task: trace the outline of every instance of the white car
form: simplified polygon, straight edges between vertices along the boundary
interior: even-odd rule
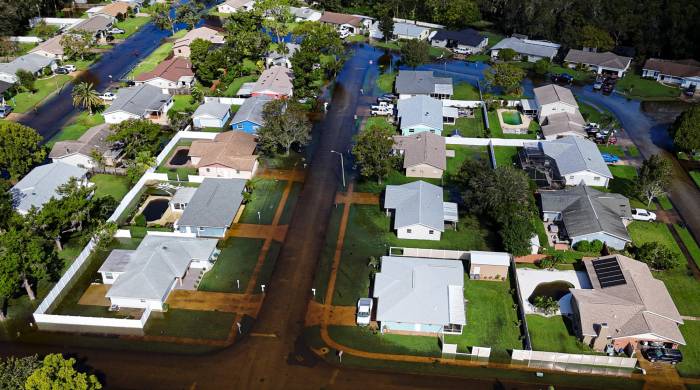
[[[116,96],[114,93],[110,92],[105,92],[99,96],[102,99],[106,101],[111,101],[115,100]]]
[[[371,319],[371,315],[373,306],[373,299],[369,298],[360,298],[357,303],[357,312],[356,321],[357,325],[361,326],[365,326],[369,325]]]
[[[453,52],[457,54],[467,55],[471,54],[471,50],[469,49],[457,47],[455,47],[454,49],[453,47]]]
[[[114,27],[107,31],[108,34],[124,34],[125,32],[124,30]]]
[[[632,217],[634,220],[645,221],[656,221],[657,217],[655,213],[644,209],[635,208],[633,209],[632,210]]]
[[[61,66],[61,67],[69,71],[69,72],[73,72],[77,70],[76,66],[71,64],[65,64]]]

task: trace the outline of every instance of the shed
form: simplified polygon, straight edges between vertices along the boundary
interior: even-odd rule
[[[478,280],[495,280],[499,281],[504,280],[507,276],[511,260],[511,254],[503,252],[470,251],[470,263],[469,274],[471,279]]]

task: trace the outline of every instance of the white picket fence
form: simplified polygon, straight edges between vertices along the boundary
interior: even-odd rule
[[[527,364],[528,367],[532,367],[571,372],[605,374],[619,375],[627,370],[633,370],[637,363],[637,359],[633,358],[601,355],[569,354],[563,353],[541,351],[525,350],[512,350],[511,358],[514,363]]]

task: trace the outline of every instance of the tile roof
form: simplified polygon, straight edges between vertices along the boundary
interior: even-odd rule
[[[424,125],[439,131],[443,131],[443,107],[441,101],[432,97],[423,95],[419,95],[406,99],[399,99],[397,106],[398,116],[400,119],[400,125],[401,129],[409,128],[418,125]]]
[[[564,62],[588,64],[617,69],[624,69],[628,67],[631,61],[631,57],[620,56],[611,52],[593,52],[574,49],[570,49],[565,58],[564,57]]]
[[[111,151],[115,143],[106,139],[113,134],[109,124],[101,124],[88,129],[78,140],[60,141],[56,142],[49,153],[49,158],[59,158],[74,154],[81,154],[89,157],[93,149],[103,154]]]
[[[655,58],[649,58],[644,64],[643,69],[647,69],[657,71],[661,73],[677,77],[700,77],[700,62],[692,59],[680,60],[667,60]]]
[[[185,57],[174,56],[159,63],[153,71],[142,73],[135,78],[136,81],[141,81],[145,82],[157,78],[161,78],[173,82],[177,82],[183,77],[194,77],[194,73],[192,69],[192,63]]]
[[[426,164],[442,170],[446,170],[446,146],[444,138],[433,133],[427,132],[423,132],[414,135],[406,136],[394,136],[394,149],[403,151],[403,159],[404,157],[403,167],[408,168],[420,164]]]
[[[151,112],[156,112],[161,110],[168,102],[172,100],[172,95],[167,94],[163,94],[161,88],[156,87],[148,84],[142,84],[131,87],[119,89],[116,99],[112,103],[104,112],[103,116],[113,112],[122,111],[136,115],[143,116]]]
[[[31,50],[30,49],[30,53],[34,53],[40,51],[52,54],[58,56],[63,56],[64,52],[63,48],[60,42],[63,35],[58,35],[44,41]]]
[[[113,2],[102,7],[98,13],[108,15],[116,18],[118,14],[126,15],[131,5],[127,2]]]
[[[563,176],[573,173],[584,171],[589,171],[611,179],[613,176],[604,160],[596,144],[584,138],[572,136],[568,136],[551,141],[537,142],[535,146],[539,148],[544,154],[552,158],[556,163],[559,174]]]
[[[180,226],[226,228],[230,226],[243,200],[242,191],[243,193],[247,180],[241,179],[205,178],[190,201],[177,225]]]
[[[26,212],[35,207],[39,209],[53,197],[58,198],[62,197],[56,192],[61,185],[67,184],[73,176],[78,179],[82,179],[87,173],[87,169],[82,168],[61,162],[54,162],[52,163],[38,166],[33,169],[11,188],[10,192],[13,198],[13,205],[18,211]]]
[[[200,157],[197,168],[215,165],[222,165],[240,171],[252,171],[258,156],[253,154],[257,146],[256,139],[254,135],[239,131],[228,131],[219,134],[212,140],[197,140],[193,141],[188,154],[191,157]]]
[[[440,93],[452,95],[453,90],[452,79],[448,77],[435,77],[432,71],[422,71],[400,70],[395,83],[395,89],[398,94],[420,94],[429,95],[438,92],[437,89],[442,88]]]
[[[387,185],[384,200],[384,207],[387,209],[394,209],[394,229],[398,229],[409,226],[419,224],[441,232],[444,231],[444,223],[445,219],[443,199],[443,189],[439,187],[421,180],[401,185]]]
[[[462,30],[457,31],[449,30],[438,30],[432,38],[433,41],[438,40],[449,40],[454,41],[459,44],[474,47],[480,46],[481,42],[488,37],[473,29],[467,28]]]

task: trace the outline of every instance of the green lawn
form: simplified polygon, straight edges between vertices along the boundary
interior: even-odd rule
[[[669,87],[651,79],[645,79],[638,75],[628,72],[624,77],[617,82],[616,89],[631,98],[641,100],[670,100],[678,98],[680,94],[680,89],[676,87]]]
[[[224,96],[230,97],[234,97],[243,84],[247,82],[253,82],[257,80],[258,76],[254,75],[245,76],[236,78],[229,84],[224,93]]]
[[[700,343],[697,342],[700,340],[700,321],[694,321],[686,320],[684,324],[679,327],[687,343],[685,346],[680,346],[680,349],[683,355],[683,362],[677,365],[677,370],[681,376],[700,376]]]
[[[606,153],[617,156],[617,157],[624,158],[625,156],[624,149],[622,146],[616,145],[598,145],[598,149],[599,149],[601,153]]]
[[[113,197],[115,200],[120,201],[127,194],[131,187],[131,183],[128,177],[106,174],[96,174],[91,177],[90,181],[95,184],[95,196],[98,198],[109,196]]]
[[[690,232],[687,228],[683,227],[676,223],[673,227],[677,233],[696,264],[700,267],[700,248]]]
[[[537,139],[537,134],[529,129],[528,133],[524,134],[504,134],[499,121],[497,111],[488,111],[488,116],[491,133],[491,138],[499,138],[522,139]]]
[[[367,41],[367,37],[364,37],[366,36],[359,34],[355,34],[357,35],[352,35],[346,38],[344,42],[353,43],[365,42]]]
[[[578,70],[560,66],[558,65],[554,64],[550,66],[550,72],[557,74],[565,73],[573,76],[576,81],[586,81],[593,80],[595,76],[594,76],[593,72],[584,70]]]
[[[192,103],[190,95],[175,95],[173,98],[173,103],[172,110],[180,112],[189,109],[194,111],[201,104],[196,102]]]
[[[593,353],[592,349],[578,340],[573,332],[571,323],[568,318],[560,316],[545,317],[529,313],[526,317],[533,349],[535,350],[568,353],[582,353],[586,354]]]
[[[474,55],[470,55],[464,60],[468,61],[475,62],[487,62],[489,61],[491,57],[487,54],[472,54]]]
[[[395,129],[395,126],[389,122],[386,118],[387,117],[379,116],[373,116],[375,117],[370,117],[366,120],[364,128],[375,127],[393,129]]]
[[[635,146],[631,146],[627,148],[627,149],[631,157],[638,157],[641,155],[638,148]]]
[[[48,147],[52,147],[57,141],[77,140],[90,128],[105,123],[104,117],[100,114],[89,115],[88,111],[84,111],[72,120],[70,124],[61,129],[56,135],[51,138],[47,144]]]
[[[204,339],[210,339],[223,340],[227,338],[236,316],[235,313],[222,312],[216,311],[205,311],[178,309],[171,309],[166,312],[153,312],[146,325],[145,331],[146,335],[180,337]]]
[[[231,237],[220,243],[221,253],[213,268],[205,274],[197,289],[203,291],[228,292],[244,292],[246,288],[257,262],[264,240],[259,239],[236,237]],[[240,280],[240,291],[237,287],[236,280]]]
[[[504,39],[504,35],[503,35],[499,33],[487,31],[481,31],[479,32],[483,34],[488,37],[488,42],[487,49],[492,47],[502,40]]]
[[[14,112],[19,113],[25,113],[29,111],[39,104],[50,95],[61,88],[73,79],[68,75],[53,75],[52,77],[37,80],[35,83],[36,92],[32,93],[28,92],[20,92],[11,99],[7,100],[8,104],[14,107]]]
[[[131,78],[136,77],[141,74],[147,72],[153,71],[159,63],[163,62],[166,58],[170,56],[173,46],[173,42],[166,42],[159,47],[141,62],[129,73],[127,77]]]
[[[579,110],[584,118],[587,122],[600,123],[604,112],[599,111],[596,107],[579,100]]]
[[[626,165],[610,165],[609,168],[614,178],[609,183],[608,188],[610,192],[621,194],[629,198],[630,204],[633,208],[641,208],[654,210],[656,206],[653,202],[647,208],[647,203],[641,199],[639,199],[636,189],[637,172],[635,167]]]
[[[255,288],[253,290],[254,293],[262,293],[262,289],[261,285],[269,285],[282,245],[282,243],[273,240],[267,253],[263,263],[260,269]]]
[[[377,77],[377,86],[382,92],[389,93],[393,91],[395,81],[397,74],[395,71],[390,73],[384,73]]]
[[[338,343],[349,346],[363,351],[389,354],[412,355],[435,357],[441,357],[441,351],[437,337],[426,336],[403,335],[374,333],[365,327],[349,326],[329,326],[328,331],[331,338]]]
[[[694,182],[699,189],[700,187],[700,171],[694,170],[692,171],[690,171],[689,174]]]
[[[474,118],[461,117],[457,119],[454,125],[444,125],[442,135],[446,137],[453,135],[457,130],[460,135],[464,137],[481,138],[485,136],[485,130],[483,118],[483,114],[479,108],[475,112]]]
[[[481,100],[479,92],[477,88],[471,84],[462,82],[454,85],[454,91],[452,99],[459,100]]]
[[[469,146],[447,145],[446,149],[455,151],[455,156],[447,159],[447,176],[455,175],[467,159],[478,159],[488,161],[489,159],[487,148],[480,146]]]
[[[498,166],[511,165],[517,161],[518,149],[517,147],[505,146],[495,146],[494,149],[495,154],[496,162]]]
[[[445,343],[458,344],[458,352],[466,351],[466,347],[479,346],[492,348],[492,358],[497,354],[504,358],[508,356],[507,349],[522,349],[522,343],[519,338],[520,332],[516,309],[514,307],[515,301],[511,292],[510,284],[508,280],[502,282],[492,281],[469,280],[468,275],[465,275],[465,290],[464,295],[466,300],[467,316],[467,323],[461,335],[445,335]]]
[[[633,221],[627,228],[630,236],[636,245],[640,245],[649,242],[657,242],[665,245],[674,252],[682,257],[682,253],[668,228],[668,226],[663,223],[657,222]]]
[[[121,29],[126,32],[123,34],[118,34],[114,37],[121,40],[130,36],[136,32],[144,25],[150,21],[150,17],[138,16],[140,17],[129,17],[122,21],[117,23],[116,27]]]
[[[283,180],[263,179],[255,180],[255,187],[253,191],[251,200],[247,203],[243,212],[238,223],[262,224],[267,225],[272,223],[273,219],[287,182]],[[260,212],[260,220],[257,213]]]
[[[316,290],[315,299],[318,302],[325,303],[325,296],[336,246],[342,214],[344,209],[345,204],[340,204],[332,209],[329,222],[325,234],[324,245],[321,251],[314,278],[313,286]]]

